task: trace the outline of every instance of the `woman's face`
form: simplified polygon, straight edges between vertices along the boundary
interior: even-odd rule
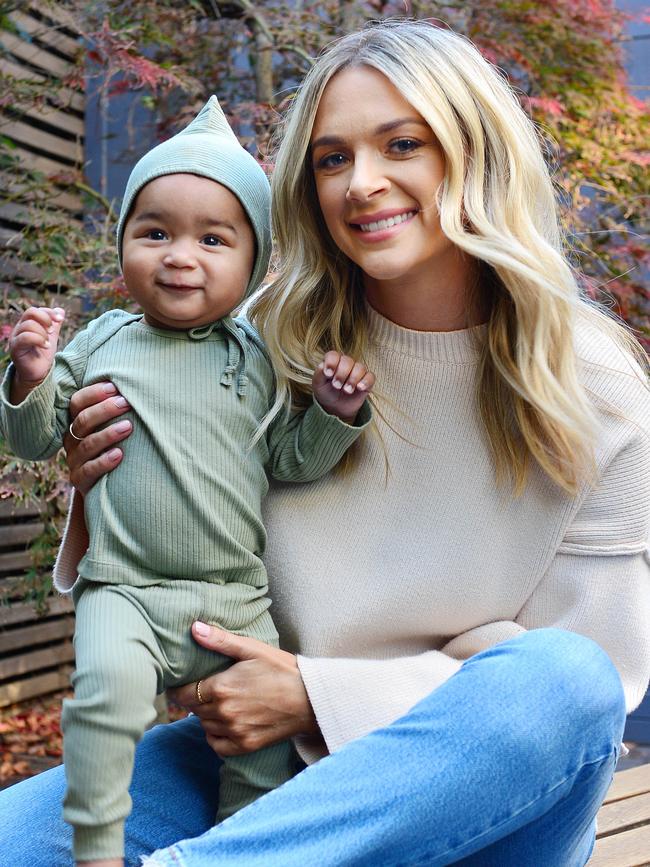
[[[325,88],[316,116],[311,139],[311,156],[319,202],[326,225],[335,243],[365,274],[366,289],[386,284],[415,285],[428,282],[450,256],[456,259],[454,247],[441,231],[436,195],[444,176],[445,164],[440,146],[430,127],[383,74],[372,67],[347,67],[336,74]]]

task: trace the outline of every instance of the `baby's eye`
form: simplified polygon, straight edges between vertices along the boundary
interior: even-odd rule
[[[398,154],[407,154],[421,147],[421,142],[410,138],[400,138],[391,142],[389,146],[392,151]]]
[[[163,230],[157,229],[151,229],[147,231],[146,236],[149,240],[158,241],[165,240],[167,236]]]
[[[222,239],[217,236],[213,234],[208,234],[201,239],[201,243],[202,243],[208,246],[219,246],[223,244]]]
[[[327,169],[338,168],[345,164],[346,159],[345,155],[338,153],[332,153],[322,157],[316,162],[315,167],[317,169]]]

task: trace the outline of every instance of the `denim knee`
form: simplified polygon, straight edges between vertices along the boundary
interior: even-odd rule
[[[617,747],[620,742],[625,721],[625,699],[619,674],[606,652],[593,640],[571,631],[554,628],[543,628],[529,631],[503,645],[517,645],[518,663],[526,671],[528,680],[534,679],[538,681],[540,709],[548,714],[547,719],[555,718],[562,727],[564,736],[577,746],[582,742],[588,750],[600,743],[603,749],[608,742]]]

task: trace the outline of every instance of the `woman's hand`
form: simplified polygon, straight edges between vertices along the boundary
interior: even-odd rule
[[[203,703],[199,702],[195,681],[168,692],[169,697],[176,703],[195,713],[200,719],[210,747],[221,756],[241,755],[273,744],[299,734],[319,734],[319,729],[300,674],[295,656],[252,638],[242,637],[196,621],[191,630],[196,641],[204,647],[238,660],[228,669],[200,681],[200,693]]]
[[[129,436],[132,428],[131,422],[123,420],[97,431],[98,426],[104,424],[121,415],[129,409],[128,403],[118,392],[111,382],[102,382],[82,388],[72,396],[69,409],[72,422],[72,429],[78,440],[68,432],[63,439],[72,485],[85,495],[100,477],[116,467],[124,456],[121,450],[112,446]]]

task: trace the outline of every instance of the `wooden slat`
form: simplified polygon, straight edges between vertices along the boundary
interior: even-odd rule
[[[70,680],[71,667],[66,667],[59,671],[51,672],[40,676],[18,681],[4,686],[0,686],[0,707],[4,707],[68,687]]]
[[[71,616],[60,620],[47,622],[28,627],[0,632],[0,654],[19,650],[24,647],[30,647],[70,637],[74,631],[74,620]]]
[[[31,622],[42,620],[41,616],[36,612],[33,606],[26,603],[16,603],[0,609],[0,626],[5,626]],[[69,596],[55,596],[48,600],[47,616],[53,616],[73,612],[73,604]]]
[[[77,32],[77,27],[71,13],[61,3],[54,0],[45,0],[45,2],[39,2],[39,0],[26,0],[24,4],[60,26],[64,27],[73,32]]]
[[[31,82],[42,83],[48,80],[45,76],[31,69],[24,67],[12,62],[4,57],[0,57],[0,72],[17,79]],[[79,112],[83,112],[85,107],[85,102],[84,95],[70,89],[57,87],[57,92],[61,94],[67,105]]]
[[[24,116],[32,118],[62,130],[67,133],[72,134],[81,138],[84,136],[84,121],[76,116],[59,109],[48,106],[43,106],[35,107],[26,103],[14,103],[12,109]]]
[[[21,167],[32,170],[42,172],[48,176],[55,175],[61,172],[71,172],[73,168],[56,160],[56,158],[50,158],[35,154],[18,146],[13,152],[20,161]]]
[[[0,116],[0,134],[5,135],[22,144],[43,150],[54,156],[61,156],[79,164],[82,160],[82,156],[79,142],[72,142],[43,131],[20,121],[16,121]]]
[[[594,854],[588,863],[588,867],[647,867],[650,863],[650,824],[646,826],[597,840]]]
[[[32,541],[43,533],[45,527],[44,523],[23,523],[19,524],[15,524],[0,526],[0,549],[6,548],[28,543]]]
[[[12,572],[21,571],[29,568],[32,564],[32,559],[29,552],[15,552],[11,553],[4,553],[0,554],[0,572]]]
[[[32,37],[48,44],[55,48],[62,53],[69,55],[71,59],[74,58],[79,49],[79,44],[73,39],[53,27],[49,26],[34,18],[19,11],[14,11],[9,14],[9,18],[21,29]]]
[[[58,646],[19,655],[0,660],[0,680],[14,679],[37,671],[54,667],[61,664],[73,662],[74,658],[74,650],[71,642],[67,641]]]
[[[63,78],[70,73],[74,67],[73,63],[64,60],[55,55],[27,42],[19,37],[6,31],[0,31],[0,43],[16,57],[29,63],[49,73]]]
[[[35,199],[34,194],[27,189],[23,178],[15,172],[11,174],[5,171],[0,171],[0,187],[7,198],[11,195],[22,195],[22,201],[28,204]],[[47,203],[48,207],[60,210],[62,208],[74,214],[81,212],[83,208],[81,197],[65,192],[61,192],[52,196],[48,196]]]
[[[5,519],[39,516],[43,513],[43,507],[40,503],[29,501],[22,503],[16,503],[13,498],[8,498],[0,501],[0,519]]]
[[[650,792],[650,765],[643,765],[623,770],[616,773],[606,797],[604,803],[607,804],[623,799]]]
[[[25,224],[28,222],[32,226],[62,226],[62,219],[60,214],[39,209],[37,216],[27,203],[2,202],[0,205],[0,219],[9,220],[13,222]],[[38,215],[38,222],[35,221]]]
[[[643,823],[650,824],[650,792],[614,802],[601,807],[598,816],[598,837],[605,836],[627,830]],[[650,850],[647,855],[650,857]]]

